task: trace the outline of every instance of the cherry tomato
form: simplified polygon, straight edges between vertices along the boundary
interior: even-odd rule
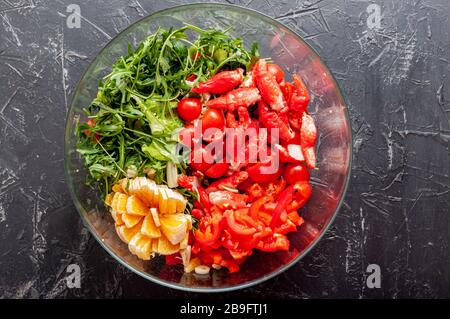
[[[228,168],[228,163],[222,162],[220,163],[216,163],[214,164],[204,172],[207,177],[214,178],[218,178],[222,176],[227,172]]]
[[[202,108],[201,100],[197,98],[183,98],[178,102],[177,111],[178,115],[184,120],[189,122],[194,120],[198,118],[200,116]]]
[[[302,164],[288,164],[285,169],[284,171],[284,175],[283,175],[287,183],[291,185],[297,183],[295,182],[304,181],[308,181],[310,177],[309,171],[308,170],[306,166]]]
[[[179,140],[181,144],[192,149],[194,144],[193,138],[194,140],[194,134],[195,130],[193,125],[192,124],[188,124],[180,131],[179,136]]]
[[[221,110],[213,109],[208,109],[203,115],[201,122],[202,127],[203,139],[208,141],[212,140],[214,136],[218,133],[217,131],[218,129],[221,133],[222,132],[225,126],[225,118],[222,111]],[[214,130],[209,130],[208,134],[205,135],[205,131],[209,129],[215,129],[216,132],[210,133]]]
[[[278,65],[274,64],[267,64],[267,68],[269,73],[275,76],[276,81],[279,83],[284,80],[284,75],[285,75],[283,71]]]
[[[277,167],[276,171],[272,172],[272,166],[271,168],[272,163],[268,162],[269,163],[258,163],[254,164],[247,169],[249,176],[254,182],[261,183],[267,183],[272,182],[279,178],[281,176],[283,167],[279,162],[278,169]]]

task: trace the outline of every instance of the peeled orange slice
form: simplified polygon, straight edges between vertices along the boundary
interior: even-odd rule
[[[127,213],[127,208],[126,210],[128,196],[125,194],[119,193],[115,193],[118,194],[117,198],[117,202],[115,207],[113,207],[119,214],[123,214]]]
[[[158,228],[161,226],[160,221],[159,214],[157,208],[150,208],[150,213],[153,218],[153,220],[155,224]]]
[[[122,214],[121,218],[124,223],[127,226],[125,227],[131,228],[139,223],[143,218],[143,216],[135,215],[133,215],[125,213],[126,214]]]
[[[160,194],[161,196],[159,200],[159,211],[161,214],[165,214],[169,211],[167,211],[168,202],[168,198],[167,194],[166,189],[161,187],[159,190],[160,190]]]
[[[147,214],[149,215],[145,216],[142,224],[141,231],[141,233],[151,238],[157,238],[161,237],[161,233],[160,229],[156,226],[152,214]]]
[[[149,212],[149,208],[136,196],[132,195],[128,197],[126,207],[126,212],[129,214],[134,215],[145,216]]]
[[[113,209],[111,209],[110,212],[111,212],[111,216],[112,216],[114,220],[116,225],[120,225],[124,224],[124,223],[121,217],[123,215],[118,213]]]
[[[152,239],[140,233],[138,233],[133,236],[128,245],[130,252],[134,254],[140,258],[144,260],[149,260],[151,256]]]
[[[158,242],[157,246],[157,250],[154,252],[156,252],[162,255],[170,255],[178,252],[179,250],[179,246],[177,245],[172,244],[165,236],[161,236],[160,238],[154,240]]]
[[[123,179],[113,186],[113,192],[107,195],[105,202],[110,207],[110,211],[115,223],[115,228],[120,239],[128,244],[129,250],[138,257],[144,260],[148,260],[154,252],[164,255],[171,254],[188,249],[188,234],[192,227],[192,221],[189,215],[184,214],[187,202],[186,198],[180,193],[164,185],[158,185],[152,180],[145,177]]]
[[[133,237],[135,235],[140,231],[141,227],[141,223],[139,223],[134,226],[135,227],[129,228],[125,226],[127,225],[124,225],[116,226],[116,231],[120,239],[124,242],[128,244],[129,242]]]
[[[181,213],[182,214],[169,214],[160,216],[161,230],[162,232],[173,245],[179,244],[188,234],[188,220],[189,216]]]

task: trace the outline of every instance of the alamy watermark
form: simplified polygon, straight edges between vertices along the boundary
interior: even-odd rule
[[[367,267],[366,272],[369,273],[369,274],[366,280],[366,284],[369,289],[377,288],[381,288],[381,269],[379,265],[375,264],[369,264]]]
[[[381,27],[381,9],[379,5],[377,4],[371,4],[367,7],[366,11],[369,15],[366,22],[369,29],[380,29]]]
[[[66,283],[68,288],[81,288],[81,270],[79,265],[75,264],[71,264],[67,266],[66,271],[69,274],[66,278]]]
[[[81,26],[81,10],[79,5],[75,4],[69,4],[66,9],[66,12],[70,14],[66,17],[66,24],[69,29],[80,28]]]

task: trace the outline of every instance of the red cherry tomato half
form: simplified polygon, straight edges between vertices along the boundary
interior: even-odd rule
[[[276,81],[279,83],[283,81],[285,75],[283,71],[278,65],[274,64],[267,64],[267,68],[269,72],[270,73],[275,76]]]
[[[183,98],[178,102],[177,111],[178,115],[184,120],[189,122],[194,120],[198,118],[200,116],[202,108],[201,100],[197,98]]]
[[[212,140],[212,136],[216,133],[204,135],[206,134],[204,133],[209,129],[214,129],[218,130],[223,131],[223,130],[225,126],[225,118],[222,111],[221,110],[213,109],[208,109],[203,115],[201,121],[203,137],[204,140]],[[209,130],[209,134],[210,132],[214,130]]]
[[[281,163],[278,164],[278,168],[274,171],[274,168],[271,167],[272,164],[269,162],[267,163],[258,163],[254,164],[247,169],[249,176],[254,182],[261,183],[266,183],[273,182],[281,176],[283,167],[282,167]]]
[[[284,177],[287,183],[291,185],[297,183],[295,182],[304,181],[308,181],[310,177],[310,175],[308,170],[306,166],[302,164],[288,164],[285,169],[284,172]]]

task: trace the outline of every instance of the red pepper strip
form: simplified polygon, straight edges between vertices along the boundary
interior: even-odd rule
[[[309,114],[303,113],[301,130],[300,135],[301,144],[306,162],[307,166],[312,169],[316,168],[316,159],[314,147],[317,139],[317,129],[315,125],[314,120]]]
[[[277,205],[274,210],[272,216],[272,220],[270,224],[270,228],[274,228],[277,224],[283,211],[287,208],[288,204],[291,202],[293,195],[295,191],[295,188],[294,188],[296,184],[287,187],[279,196]]]
[[[242,88],[255,88],[256,86],[256,84],[254,80],[254,75],[253,77],[252,71],[248,71],[250,72],[247,72],[246,76],[240,86]]]
[[[263,240],[259,241],[257,245],[256,244],[256,248],[262,251],[269,252],[273,252],[279,250],[288,250],[289,248],[289,240],[284,235],[280,234],[275,234],[272,236],[268,237]]]
[[[279,85],[285,99],[285,100],[289,106],[290,105],[291,99],[293,94],[295,90],[295,86],[291,83],[284,81],[282,81]]]
[[[222,228],[221,225],[222,216],[218,213],[213,213],[212,217],[204,217],[200,222],[199,230],[198,228],[194,233],[196,241],[200,244],[206,246],[212,246],[219,239]]]
[[[308,105],[310,100],[310,97],[307,89],[305,85],[299,76],[295,74],[293,77],[294,78],[294,82],[296,86],[296,90],[293,93],[289,106],[290,109],[299,112],[300,114],[306,111]]]
[[[198,219],[201,219],[204,215],[202,210],[200,209],[195,208],[193,209],[192,210],[191,214],[194,218]]]
[[[254,88],[238,88],[223,95],[219,97],[209,100],[206,104],[207,107],[225,110],[233,111],[239,107],[243,107],[247,108],[252,105],[258,102],[261,98],[258,89]]]
[[[273,128],[279,130],[279,136],[281,140],[287,141],[292,140],[295,136],[295,134],[289,126],[288,122],[283,120],[276,112],[271,112],[263,101],[260,101],[258,104],[259,119],[264,126],[269,129]]]
[[[239,265],[239,264],[232,260],[225,260],[225,259],[219,264],[222,266],[227,268],[229,272],[230,273],[234,273],[238,272],[240,268]]]
[[[211,192],[219,190],[227,190],[227,188],[231,188],[235,189],[241,183],[248,179],[248,173],[244,171],[239,171],[241,172],[237,172],[229,177],[223,178],[214,182],[206,188],[205,192],[209,194]]]
[[[260,220],[267,226],[269,226],[271,222],[272,219],[272,215],[266,212],[262,211],[261,210],[258,214],[259,220]]]
[[[266,196],[261,198],[252,203],[249,213],[251,217],[255,220],[259,219],[258,218],[258,214],[260,211],[262,206],[268,202],[272,201],[274,199],[270,196]]]
[[[297,230],[297,226],[292,221],[288,219],[288,220],[279,226],[274,229],[274,232],[280,234],[286,234]]]
[[[288,217],[290,221],[292,221],[295,225],[299,226],[303,224],[304,222],[303,218],[299,216],[298,212],[297,211],[293,211],[289,213],[288,212]]]
[[[240,68],[232,71],[224,71],[217,74],[208,79],[204,82],[199,84],[192,89],[192,92],[200,94],[207,93],[217,94],[221,94],[227,92],[231,90],[240,84],[243,80],[243,74],[244,70]]]
[[[212,207],[210,201],[209,202],[209,197],[208,195],[203,188],[204,187],[198,186],[196,188],[199,195],[199,201],[205,210],[209,211],[211,208]]]
[[[256,233],[256,229],[253,227],[249,227],[245,225],[241,224],[237,222],[234,215],[234,211],[230,210],[226,210],[228,211],[225,211],[224,216],[226,219],[227,224],[231,232],[238,236],[250,236]]]
[[[302,120],[302,113],[296,112],[298,111],[289,110],[287,114],[288,114],[288,119],[290,126],[294,129],[298,130],[301,128]]]
[[[282,113],[288,112],[288,107],[284,99],[284,97],[279,85],[276,80],[274,76],[268,72],[267,65],[264,59],[260,59],[255,65],[253,69],[253,74],[255,77],[255,81],[260,92],[262,98],[265,102],[269,104],[272,110]]]
[[[226,115],[226,123],[227,127],[234,128],[241,128],[245,129],[249,127],[250,126],[252,121],[248,110],[246,107],[239,106],[238,109],[238,113],[239,121],[236,120],[235,115],[233,111],[228,111]]]

